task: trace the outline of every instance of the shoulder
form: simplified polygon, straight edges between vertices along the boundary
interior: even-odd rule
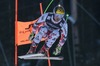
[[[47,12],[47,14],[55,14],[52,12]]]
[[[41,15],[40,18],[41,19],[45,19],[48,15],[48,13],[45,13]]]
[[[40,16],[45,16],[49,14],[47,13],[45,13]]]
[[[44,14],[50,15],[54,15],[54,13],[52,12],[48,12]]]

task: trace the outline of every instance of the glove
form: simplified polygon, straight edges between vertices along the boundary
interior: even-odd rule
[[[54,55],[59,55],[61,53],[61,49],[62,47],[61,46],[57,46],[53,52]]]
[[[29,40],[32,41],[34,37],[34,33],[32,32],[29,37]]]

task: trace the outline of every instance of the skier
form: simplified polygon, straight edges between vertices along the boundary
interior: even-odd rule
[[[41,41],[42,38],[46,38],[45,41],[45,45],[41,48],[39,52],[41,53],[45,53],[51,48],[54,43],[58,38],[60,35],[60,39],[59,42],[56,47],[54,51],[53,52],[54,55],[59,55],[61,53],[61,49],[65,42],[67,38],[68,28],[68,26],[66,20],[64,19],[65,11],[62,5],[58,4],[53,10],[53,12],[49,12],[44,14],[41,16],[40,17],[37,22],[33,25],[33,31],[31,35],[30,34],[29,38],[32,42],[32,43],[28,52],[26,53],[29,54],[37,52],[36,51],[37,46],[38,46]],[[37,35],[36,33],[38,29],[38,31]],[[36,35],[35,36],[32,34],[36,34]]]

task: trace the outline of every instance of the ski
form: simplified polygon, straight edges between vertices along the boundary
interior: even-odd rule
[[[22,59],[31,57],[42,56],[46,56],[43,54],[40,53],[36,54],[25,54],[27,55],[18,56],[18,58]]]
[[[30,57],[22,58],[26,60],[38,59],[42,59],[49,60],[47,59],[54,60],[63,60],[65,58],[61,57],[52,57],[40,56],[41,57],[37,56],[33,56],[35,57]]]

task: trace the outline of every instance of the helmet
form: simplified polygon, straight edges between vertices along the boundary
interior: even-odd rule
[[[59,3],[53,10],[53,11],[55,14],[59,14],[64,15],[65,13],[65,9],[64,11],[63,5],[62,7]]]
[[[63,18],[65,13],[65,9],[63,7],[63,5],[62,7],[59,3],[53,10],[53,13],[58,16],[58,14],[60,18]]]

